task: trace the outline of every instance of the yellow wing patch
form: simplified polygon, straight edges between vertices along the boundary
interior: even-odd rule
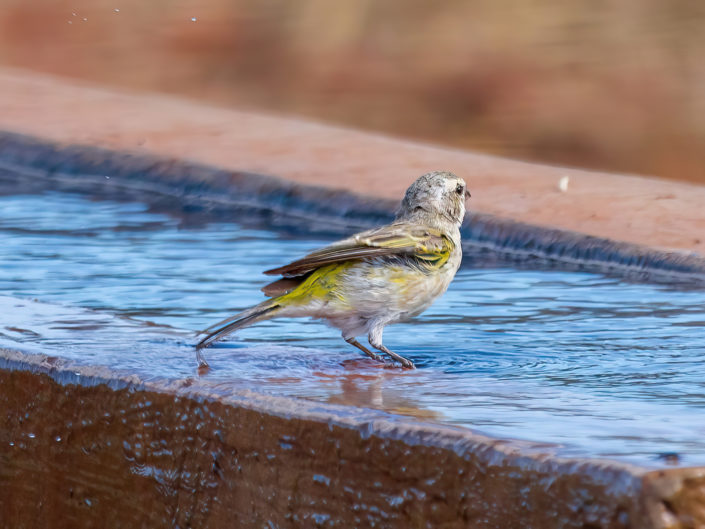
[[[339,293],[340,276],[354,263],[348,262],[327,265],[316,270],[299,285],[293,290],[279,297],[279,300],[288,302],[294,304],[301,303],[305,304],[311,299],[324,299],[332,293],[335,294]]]

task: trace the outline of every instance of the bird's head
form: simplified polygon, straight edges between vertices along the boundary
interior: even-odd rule
[[[409,217],[422,217],[430,220],[436,219],[458,225],[462,223],[466,211],[465,200],[471,195],[467,190],[465,181],[451,172],[439,171],[434,171],[420,177],[407,189],[396,218]]]

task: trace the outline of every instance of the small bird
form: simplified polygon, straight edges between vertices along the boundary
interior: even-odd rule
[[[311,317],[324,320],[330,325],[341,330],[343,339],[376,361],[384,361],[382,357],[358,342],[357,337],[366,333],[371,347],[400,362],[403,368],[414,368],[413,362],[389,350],[381,341],[385,325],[407,320],[421,313],[446,291],[460,264],[462,253],[459,229],[465,214],[465,201],[470,195],[463,180],[452,173],[439,171],[422,175],[408,188],[392,224],[357,234],[318,250],[284,266],[265,271],[264,274],[284,276],[261,289],[270,299],[224,320],[201,332],[207,336],[196,345],[198,362],[203,368],[208,365],[201,350],[239,329],[261,321],[277,317]]]

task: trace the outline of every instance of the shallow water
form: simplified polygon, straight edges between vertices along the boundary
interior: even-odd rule
[[[681,465],[705,464],[704,292],[628,283],[592,274],[504,269],[462,269],[447,294],[415,322],[387,327],[384,342],[393,350],[416,361],[417,371],[381,368],[341,340],[338,332],[315,321],[276,320],[259,324],[206,351],[212,370],[204,376],[224,387],[253,388],[267,393],[376,408],[464,426],[495,436],[556,443],[560,454],[617,458],[651,466],[663,466],[677,454]],[[5,251],[0,256],[0,345],[35,350],[157,378],[182,378],[196,375],[193,332],[264,299],[258,289],[270,279],[260,273],[328,242],[226,224],[184,227],[179,219],[149,212],[144,205],[88,200],[71,194],[0,196],[0,243]]]

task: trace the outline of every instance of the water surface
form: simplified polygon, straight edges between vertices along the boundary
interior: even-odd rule
[[[384,341],[391,349],[414,360],[419,369],[412,371],[379,367],[341,340],[338,331],[308,320],[273,320],[244,330],[205,352],[213,369],[206,376],[216,384],[314,400],[375,408],[471,428],[494,436],[555,443],[560,454],[614,458],[659,467],[678,454],[681,465],[705,464],[705,331],[703,292],[632,283],[592,274],[498,268],[462,268],[447,294],[415,322],[387,327]],[[187,226],[175,217],[152,213],[143,204],[91,201],[73,194],[0,196],[0,309],[0,344],[59,355],[81,362],[104,365],[154,378],[180,378],[196,376],[193,332],[263,299],[259,289],[269,280],[260,271],[282,264],[330,241],[289,235],[227,223]]]

